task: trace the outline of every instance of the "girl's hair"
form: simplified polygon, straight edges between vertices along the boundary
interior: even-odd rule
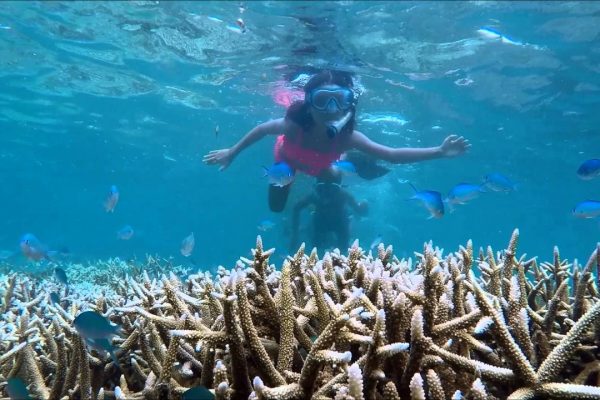
[[[301,101],[297,101],[290,105],[286,113],[285,118],[290,120],[302,127],[305,132],[311,128],[315,122],[310,113],[310,105],[306,100],[310,91],[318,87],[331,84],[346,88],[353,89],[353,80],[351,74],[345,71],[329,70],[324,70],[311,77],[304,87],[305,100]],[[339,134],[344,134],[353,132],[355,124],[355,103],[351,106],[352,116]]]

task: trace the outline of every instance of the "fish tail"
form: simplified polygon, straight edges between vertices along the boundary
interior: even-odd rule
[[[116,355],[114,347],[113,349],[112,347],[109,351],[110,356],[116,368],[120,369],[119,361]]]
[[[455,210],[454,204],[448,199],[447,198],[443,200],[444,206],[448,209],[450,213],[453,213]]]
[[[407,201],[418,200],[417,196],[414,195],[410,197],[404,199],[404,201]]]

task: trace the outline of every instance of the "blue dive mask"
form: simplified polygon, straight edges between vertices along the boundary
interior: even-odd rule
[[[348,88],[339,88],[333,89],[317,88],[308,93],[307,99],[310,105],[317,110],[322,112],[333,113],[340,111],[346,111],[350,109],[354,103],[354,94],[352,90]]]

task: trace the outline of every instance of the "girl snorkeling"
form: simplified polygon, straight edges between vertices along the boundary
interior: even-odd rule
[[[296,102],[289,107],[284,118],[274,119],[256,126],[231,148],[210,151],[203,159],[204,164],[220,165],[220,170],[224,170],[242,150],[268,135],[278,135],[274,148],[275,162],[286,162],[294,171],[300,171],[325,180],[333,173],[331,164],[343,157],[346,152],[354,149],[390,163],[409,163],[439,158],[453,157],[463,154],[470,146],[469,141],[462,137],[451,135],[445,138],[440,146],[425,148],[393,148],[376,143],[355,129],[355,115],[357,99],[353,90],[353,80],[349,72],[325,70],[313,76],[304,87],[305,97],[303,101]],[[280,186],[269,184],[269,206],[272,211],[279,212],[284,209],[291,185]],[[361,171],[356,172],[361,176]]]

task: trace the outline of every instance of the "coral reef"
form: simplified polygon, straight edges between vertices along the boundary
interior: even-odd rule
[[[160,275],[143,270],[112,285],[111,290],[91,301],[88,296],[78,296],[76,288],[58,304],[52,304],[41,282],[12,273],[0,281],[0,394],[8,378],[19,377],[27,384],[33,399],[179,399],[189,387],[208,387],[217,399],[348,399],[600,399],[600,312],[599,289],[600,247],[594,251],[585,265],[564,261],[555,247],[552,262],[543,263],[517,256],[518,231],[514,231],[506,250],[496,253],[489,247],[474,255],[471,242],[448,255],[429,244],[413,259],[396,259],[390,246],[379,245],[377,255],[365,254],[356,241],[345,256],[336,250],[319,258],[315,249],[308,256],[302,247],[278,268],[268,262],[273,250],[265,250],[259,237],[251,259],[242,258],[230,271],[221,267],[214,276],[204,272],[181,279],[174,274]],[[119,365],[109,356],[88,348],[73,326],[74,317],[83,310],[95,310],[122,327],[122,336],[112,339]],[[153,266],[152,272],[164,270]]]

